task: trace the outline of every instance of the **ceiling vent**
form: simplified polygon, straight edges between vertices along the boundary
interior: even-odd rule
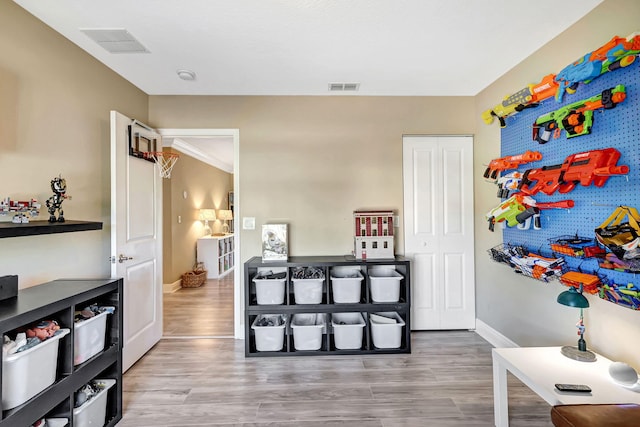
[[[106,50],[111,53],[151,53],[125,29],[82,29],[80,30]]]
[[[358,91],[359,89],[359,83],[329,83],[329,91]]]

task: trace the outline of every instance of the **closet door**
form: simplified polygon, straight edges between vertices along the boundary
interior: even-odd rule
[[[412,260],[411,297],[412,329],[417,330],[450,329],[475,329],[474,250],[473,219],[473,138],[469,136],[404,136],[403,141],[404,214],[404,226],[405,256]]]

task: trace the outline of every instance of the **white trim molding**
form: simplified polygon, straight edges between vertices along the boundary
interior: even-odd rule
[[[476,318],[476,328],[475,332],[487,341],[492,345],[497,348],[505,348],[503,347],[512,348],[519,347],[517,344],[490,326],[479,319]]]

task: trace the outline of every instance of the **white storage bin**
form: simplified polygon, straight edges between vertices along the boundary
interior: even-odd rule
[[[46,421],[46,426],[49,427],[66,427],[68,424],[68,420],[65,418],[47,418]]]
[[[284,304],[285,290],[285,284],[286,278],[282,279],[258,279],[254,278],[253,281],[255,283],[256,291],[257,304],[261,305],[280,304]]]
[[[274,314],[264,314],[262,315],[258,315],[253,322],[251,327],[254,331],[257,351],[280,351],[283,349],[286,321],[286,316]],[[278,323],[282,323],[280,325],[268,326],[258,326],[258,322],[263,318],[272,319],[276,325]]]
[[[403,276],[395,270],[390,268],[374,268],[368,271],[369,273],[372,302],[398,302],[400,294],[400,282]]]
[[[365,323],[361,313],[356,312],[354,313],[334,313],[331,315],[335,347],[338,349],[362,349],[362,340]]]
[[[335,303],[359,303],[361,299],[361,283],[364,278],[359,270],[352,269],[350,270],[341,270],[336,268],[331,271],[331,278],[333,299]],[[351,277],[355,275],[358,277]]]
[[[79,407],[73,409],[73,423],[74,427],[103,427],[106,421],[106,410],[108,391],[116,383],[116,379],[98,379],[94,381],[104,383],[104,388],[89,400]]]
[[[61,329],[58,334],[25,351],[8,355],[3,357],[2,384],[2,405],[4,410],[11,409],[22,404],[55,382],[58,357],[59,340],[71,331],[68,329]]]
[[[294,314],[292,318],[291,325],[293,332],[294,349],[299,350],[319,350],[322,346],[322,339],[323,329],[325,329],[325,315],[320,313],[301,314]]]
[[[106,323],[108,312],[102,312],[92,318],[74,323],[74,366],[82,363],[103,350],[105,346],[106,330]]]
[[[382,312],[380,313],[375,313],[370,316],[370,322],[373,344],[377,348],[398,348],[401,346],[402,334],[405,323],[398,313],[394,312]],[[395,319],[395,323],[386,323],[387,321],[385,318],[385,323],[381,323],[374,317],[377,314],[386,318]]]
[[[292,279],[294,291],[295,304],[319,304],[322,302],[323,290],[323,285],[324,279]]]

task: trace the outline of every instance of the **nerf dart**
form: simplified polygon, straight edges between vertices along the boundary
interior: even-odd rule
[[[530,169],[525,171],[518,190],[529,195],[534,195],[541,191],[549,196],[558,191],[564,194],[573,190],[577,184],[584,186],[594,185],[598,187],[603,187],[609,177],[615,175],[623,175],[629,173],[629,167],[625,165],[615,166],[620,157],[620,152],[613,148],[608,148],[573,154],[567,157],[561,165],[544,166],[538,169]]]
[[[483,120],[486,124],[491,124],[497,118],[502,128],[506,127],[506,117],[510,116],[527,108],[537,107],[541,101],[554,96],[558,88],[558,84],[555,80],[555,74],[549,74],[542,79],[540,83],[534,85],[531,84],[515,93],[511,95],[506,96],[501,103],[483,112],[481,116]]]
[[[483,174],[484,178],[490,178],[494,180],[497,178],[499,172],[516,168],[523,164],[536,161],[542,159],[542,154],[537,151],[526,151],[526,152],[518,155],[508,156],[492,160]]]
[[[633,63],[637,54],[640,53],[640,35],[637,33],[633,33],[625,38],[615,36],[607,43],[596,50],[587,54],[570,64],[558,73],[555,78],[558,86],[555,98],[557,102],[561,102],[565,91],[571,93],[575,93],[579,83],[588,83],[604,73],[628,66]]]
[[[615,87],[604,90],[601,94],[579,101],[572,103],[561,108],[538,117],[534,123],[532,136],[533,140],[541,144],[545,144],[550,140],[552,135],[557,139],[560,135],[561,131],[565,130],[568,138],[589,134],[593,125],[593,111],[600,109],[608,110],[612,109],[626,98],[625,85],[618,85]]]

